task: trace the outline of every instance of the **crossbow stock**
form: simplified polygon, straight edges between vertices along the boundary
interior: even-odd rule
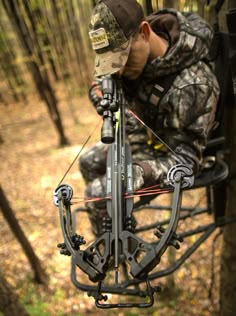
[[[54,203],[59,209],[61,227],[65,243],[59,244],[62,254],[71,255],[73,263],[86,274],[92,282],[98,283],[97,287],[90,285],[88,294],[93,296],[97,307],[102,308],[125,307],[149,307],[153,305],[154,299],[154,294],[159,288],[150,286],[148,274],[160,261],[163,254],[170,245],[178,249],[181,238],[176,232],[179,218],[182,193],[182,189],[192,187],[194,180],[192,169],[188,165],[178,164],[169,170],[166,181],[166,185],[173,193],[172,208],[168,226],[165,230],[161,225],[156,227],[155,235],[159,240],[151,244],[137,236],[135,232],[135,220],[133,214],[134,197],[131,149],[126,140],[125,131],[125,109],[127,105],[120,80],[112,77],[104,77],[102,84],[103,99],[97,110],[99,114],[103,116],[103,125],[101,131],[101,138],[102,142],[110,144],[107,157],[106,180],[107,211],[109,216],[103,220],[104,233],[86,248],[82,245],[86,243],[83,237],[75,233],[71,209],[71,200],[73,196],[73,189],[68,185],[62,184],[54,191]],[[127,303],[107,304],[100,302],[108,298],[101,293],[125,293],[142,297],[148,297],[148,301],[137,303]],[[129,279],[124,282],[120,282],[120,271],[124,265],[129,267]],[[135,285],[140,280],[146,283],[146,290],[142,291],[135,288],[129,289],[129,285]],[[107,286],[104,282],[109,271],[113,271],[114,284]]]

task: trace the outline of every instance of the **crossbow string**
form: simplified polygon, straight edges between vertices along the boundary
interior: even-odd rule
[[[158,184],[152,186],[137,190],[135,193],[132,197],[138,197],[150,195],[154,195],[167,193],[173,191],[171,188],[167,190],[165,189],[159,189],[160,185]],[[84,142],[80,150],[76,155],[72,162],[61,179],[57,186],[58,187],[60,186],[70,171],[73,166],[80,156],[86,145],[87,145],[91,138],[97,130],[101,122],[102,118],[100,116],[100,118],[94,129]],[[131,110],[129,108],[129,112],[148,130],[171,152],[178,160],[178,156],[174,150],[159,136],[136,114]],[[72,199],[77,201],[70,204],[74,205],[79,203],[96,202],[105,200],[113,198],[110,196],[106,196],[104,197],[72,197],[74,198]],[[123,198],[126,198],[125,194]]]

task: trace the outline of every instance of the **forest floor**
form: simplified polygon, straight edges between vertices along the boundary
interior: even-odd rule
[[[70,141],[70,145],[65,147],[58,147],[58,136],[44,104],[36,95],[28,96],[27,102],[18,103],[5,106],[0,104],[1,121],[0,126],[0,133],[4,141],[0,146],[0,162],[1,185],[19,222],[49,277],[47,286],[38,285],[34,282],[32,269],[20,245],[14,236],[0,212],[0,269],[18,294],[21,300],[31,315],[110,315],[110,311],[97,309],[94,305],[94,300],[85,293],[77,290],[70,280],[70,258],[60,255],[56,244],[63,241],[60,226],[58,212],[52,201],[53,192],[83,144],[98,122],[98,116],[86,97],[68,99],[59,86],[57,93],[60,110],[66,135]],[[195,316],[217,315],[219,297],[218,293],[219,289],[220,256],[222,244],[222,236],[213,244],[217,231],[171,276],[155,280],[154,284],[162,286],[163,291],[159,294],[155,294],[155,304],[150,309],[115,309],[116,315]],[[73,186],[75,196],[83,196],[84,183],[76,161],[64,181]],[[79,233],[84,236],[88,244],[93,240],[89,222],[85,213],[81,213],[80,218]],[[187,220],[179,227],[182,229],[205,224],[210,221],[212,216],[208,216]],[[204,192],[198,190],[185,193],[184,202],[194,204]],[[163,258],[160,268],[164,268],[168,260],[177,255],[167,251]],[[149,221],[155,217],[160,216],[156,213],[145,212],[139,219]],[[98,140],[100,135],[99,127],[97,131],[86,146],[90,146]],[[192,237],[181,245],[180,254],[190,243],[195,241],[198,237]],[[109,300],[114,301],[120,300],[124,301],[126,297],[109,296]],[[81,279],[84,283],[88,283],[87,277],[82,274]],[[148,232],[148,238],[154,237],[152,232]],[[211,251],[214,244],[215,252]],[[203,197],[201,204],[205,203]]]

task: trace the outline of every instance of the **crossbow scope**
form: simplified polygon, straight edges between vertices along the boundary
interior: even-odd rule
[[[108,76],[103,79],[102,84],[102,88],[103,98],[97,108],[97,111],[99,115],[103,115],[103,125],[101,131],[101,140],[103,143],[110,144],[114,142],[115,136],[115,125],[114,127],[116,120],[115,115],[114,113],[118,111],[119,107],[119,95],[117,89],[116,83],[112,78]]]

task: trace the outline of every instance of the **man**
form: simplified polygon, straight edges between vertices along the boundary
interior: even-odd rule
[[[199,173],[203,165],[202,155],[210,133],[214,125],[214,116],[219,94],[219,89],[217,81],[208,63],[206,62],[213,34],[211,29],[205,21],[195,14],[183,14],[173,9],[164,9],[145,18],[141,7],[136,0],[100,0],[94,9],[89,27],[89,34],[93,48],[96,54],[94,75],[97,79],[96,84],[90,90],[90,98],[96,106],[101,99],[97,96],[96,90],[102,76],[116,74],[122,78],[124,88],[129,105],[134,111],[168,146],[164,146],[148,134],[147,130],[138,123],[135,118],[128,114],[127,129],[128,139],[131,146],[133,160],[134,186],[135,190],[145,186],[162,182],[166,177],[168,170],[174,165],[181,162],[192,166],[195,174]],[[99,143],[82,156],[80,160],[80,168],[87,184],[86,196],[105,196],[105,185],[106,145]],[[106,216],[106,208],[104,202],[99,202],[95,204],[88,204],[93,230],[97,236],[101,233],[102,216]]]

